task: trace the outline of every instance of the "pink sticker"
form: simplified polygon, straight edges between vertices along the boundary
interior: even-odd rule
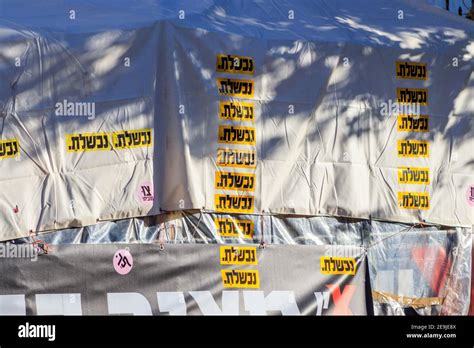
[[[143,181],[139,186],[136,191],[137,197],[140,203],[146,205],[152,205],[154,200],[154,195],[153,184],[149,181]]]
[[[128,274],[131,270],[133,266],[133,258],[129,251],[126,249],[120,249],[114,254],[113,263],[116,272],[122,275]]]
[[[470,206],[474,206],[474,185],[470,185],[467,190],[466,192],[466,196],[468,203]]]

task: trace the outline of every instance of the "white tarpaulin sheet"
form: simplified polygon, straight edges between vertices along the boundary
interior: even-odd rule
[[[474,225],[474,24],[417,1],[390,0],[348,1],[118,1],[103,3],[50,0],[37,3],[3,0],[0,4],[0,240],[24,237],[30,232],[93,224],[97,221],[158,214],[162,211],[193,209],[244,214],[277,213],[307,215],[327,215],[401,222],[425,222],[464,227]],[[420,106],[419,115],[390,109],[397,102]]]

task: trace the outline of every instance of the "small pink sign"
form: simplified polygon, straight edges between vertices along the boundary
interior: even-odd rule
[[[133,266],[133,258],[130,252],[126,249],[121,249],[115,252],[113,259],[113,264],[116,271],[118,273],[122,275],[128,274],[131,270]]]
[[[153,186],[152,182],[148,181],[143,181],[138,187],[136,193],[138,199],[141,204],[146,205],[153,205],[154,197],[154,193]]]
[[[467,201],[470,206],[474,206],[474,185],[470,185],[467,190],[466,193],[466,197]]]

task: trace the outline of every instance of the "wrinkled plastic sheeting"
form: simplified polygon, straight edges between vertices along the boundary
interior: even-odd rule
[[[97,243],[131,243],[135,242],[148,243],[159,242],[176,244],[185,243],[227,243],[258,244],[262,243],[275,244],[347,245],[363,246],[363,236],[370,227],[367,221],[335,217],[264,216],[260,215],[236,215],[194,212],[194,213],[179,212],[146,217],[103,222],[79,228],[66,229],[41,234],[37,237],[51,245],[60,244]],[[242,234],[237,237],[225,237],[218,233],[217,221],[228,219],[238,221],[252,221],[252,237],[248,238]]]
[[[379,315],[405,315],[409,314],[432,315],[467,315],[469,308],[471,285],[471,261],[472,236],[470,230],[460,228],[443,230],[433,227],[414,228],[396,224],[373,222],[371,232],[366,240],[366,245],[368,249],[369,270],[374,306],[374,314]]]

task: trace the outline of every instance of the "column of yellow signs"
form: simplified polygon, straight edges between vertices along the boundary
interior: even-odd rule
[[[252,100],[254,96],[255,88],[254,80],[250,78],[255,72],[254,58],[227,54],[219,54],[216,58],[216,72],[224,74],[216,79],[218,93],[222,98],[219,103],[218,114],[220,122],[217,131],[218,142],[217,159],[217,169],[215,173],[215,185],[214,206],[216,212],[244,214],[254,213],[256,180],[255,172],[256,164],[256,151],[257,137],[255,123],[255,106]],[[225,219],[215,219],[216,227],[222,236],[231,237],[238,236],[252,240],[254,226],[253,221],[245,220]]]
[[[428,166],[418,164],[419,162],[426,163],[430,153],[430,144],[428,140],[418,139],[424,134],[429,132],[429,116],[418,113],[403,112],[399,112],[397,119],[397,132],[402,138],[397,140],[397,153],[399,158],[403,158],[406,165],[397,167],[397,181],[399,185],[410,185],[410,187],[417,187],[420,189],[415,191],[413,189],[398,191],[398,206],[402,209],[409,209],[426,210],[430,208],[430,200],[428,192],[426,190],[426,186],[430,184],[430,171]],[[413,86],[397,88],[397,102],[399,106],[399,110],[406,106],[415,106],[409,109],[421,110],[421,106],[428,106],[428,89],[419,87],[420,82],[428,80],[428,64],[402,61],[396,61],[396,77],[400,80],[412,80]]]

